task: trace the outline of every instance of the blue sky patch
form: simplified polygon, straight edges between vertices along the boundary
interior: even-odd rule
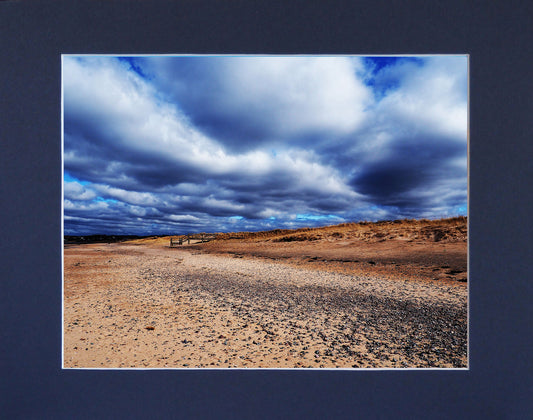
[[[76,182],[80,184],[85,186],[90,184],[90,182],[78,179],[72,176],[66,171],[64,171],[64,178],[63,178],[65,182]]]

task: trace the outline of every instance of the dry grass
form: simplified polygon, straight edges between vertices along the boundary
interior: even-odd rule
[[[417,241],[444,242],[467,242],[467,217],[455,217],[444,219],[432,220],[422,219],[418,220],[412,219],[372,222],[347,223],[315,228],[285,229],[277,229],[269,231],[251,232],[236,232],[207,234],[199,233],[189,236],[193,241],[197,241],[204,235],[215,236],[215,242],[228,241],[263,242],[306,242],[319,241],[358,240],[368,242],[380,242],[393,239],[410,242]],[[152,237],[127,241],[128,244],[149,245],[169,245],[170,236],[163,237]],[[181,238],[186,240],[186,235],[175,235],[175,239]]]
[[[391,221],[371,222],[347,223],[317,228],[304,228],[293,230],[284,230],[278,229],[270,231],[253,232],[221,233],[217,234],[217,240],[243,240],[257,242],[263,241],[282,242],[328,240],[348,239],[352,240],[356,239],[370,241],[383,241],[388,239],[413,240],[428,240],[436,242],[447,242],[466,241],[467,235],[467,217],[456,217],[447,219],[431,220],[424,219],[418,220],[412,220],[408,219]]]

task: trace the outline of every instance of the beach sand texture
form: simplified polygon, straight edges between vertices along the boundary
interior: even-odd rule
[[[466,220],[464,226],[442,236],[420,235],[425,226],[382,225],[390,237],[367,235],[356,234],[354,226],[346,226],[342,234],[325,230],[235,238],[228,236],[208,243],[170,248],[168,237],[106,244],[65,245],[64,257],[64,368],[457,368],[467,368]],[[288,236],[305,234],[319,238],[287,241]],[[393,228],[405,234],[392,235]]]

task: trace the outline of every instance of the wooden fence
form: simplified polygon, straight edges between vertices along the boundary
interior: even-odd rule
[[[216,239],[216,235],[201,233],[203,234],[198,234],[182,236],[176,239],[172,237],[170,239],[170,247],[174,247],[185,243],[190,244],[191,240],[200,240],[200,242],[205,243],[203,242],[208,242],[211,240]]]

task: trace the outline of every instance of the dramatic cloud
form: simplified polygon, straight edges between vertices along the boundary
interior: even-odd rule
[[[356,220],[374,220],[407,217],[441,217],[466,213],[467,119],[467,57],[377,58],[351,57],[101,57],[63,57],[64,149],[64,206],[65,234],[113,233],[136,234],[179,233],[198,231],[254,230],[321,225]]]
[[[178,103],[198,128],[235,151],[255,148],[268,142],[278,145],[290,145],[301,137],[323,135],[329,136],[352,132],[363,120],[365,107],[372,97],[371,91],[354,73],[365,71],[360,59],[300,57],[181,57],[177,58],[147,58],[138,60],[153,78],[154,84],[170,101]]]

